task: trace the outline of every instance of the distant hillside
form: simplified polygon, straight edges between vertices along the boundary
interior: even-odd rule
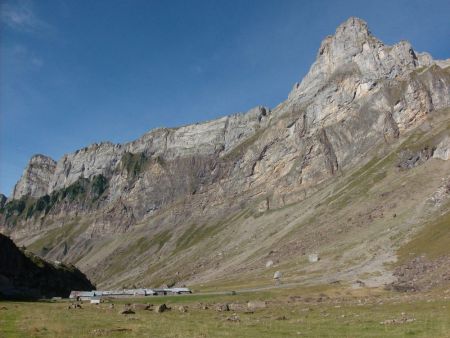
[[[31,253],[21,251],[12,240],[0,233],[0,299],[5,298],[34,298],[53,297],[58,296],[67,297],[71,290],[91,290],[96,287],[88,280],[86,276],[75,267],[62,264],[51,264],[39,258]]]

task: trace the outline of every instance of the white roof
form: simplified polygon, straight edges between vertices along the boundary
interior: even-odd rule
[[[168,291],[177,292],[188,292],[191,290],[188,288],[170,288],[172,289],[167,289]]]

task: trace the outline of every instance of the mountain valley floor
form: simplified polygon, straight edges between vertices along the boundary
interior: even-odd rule
[[[271,289],[249,292],[200,293],[191,295],[107,300],[103,303],[96,305],[85,302],[74,308],[69,300],[30,302],[0,302],[0,337],[7,337],[192,337],[284,337],[288,336],[315,337],[450,337],[450,288],[441,288],[428,292],[398,292],[381,289],[334,284],[312,287],[275,287]],[[157,307],[164,303],[171,309],[158,314]],[[129,315],[121,313],[126,309],[131,310]]]

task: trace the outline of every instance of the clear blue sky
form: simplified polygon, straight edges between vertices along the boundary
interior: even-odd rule
[[[61,0],[17,1],[1,0],[0,98],[0,190],[8,196],[31,155],[41,152],[57,159],[66,153],[98,141],[125,142],[136,138],[150,129],[161,126],[176,126],[209,119],[235,112],[244,111],[256,105],[274,106],[286,98],[293,84],[306,73],[314,59],[321,40],[350,16],[358,16],[367,21],[372,32],[388,44],[407,38],[418,51],[428,50],[435,58],[450,58],[450,1],[370,1],[206,0],[202,1],[102,0]]]

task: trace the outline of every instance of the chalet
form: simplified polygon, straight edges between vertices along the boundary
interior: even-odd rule
[[[190,294],[193,292],[189,289],[184,287],[182,288],[173,288],[169,289],[171,293],[176,294]]]
[[[89,300],[94,297],[95,297],[95,291],[72,291],[70,294],[69,298],[71,299],[82,300]]]

